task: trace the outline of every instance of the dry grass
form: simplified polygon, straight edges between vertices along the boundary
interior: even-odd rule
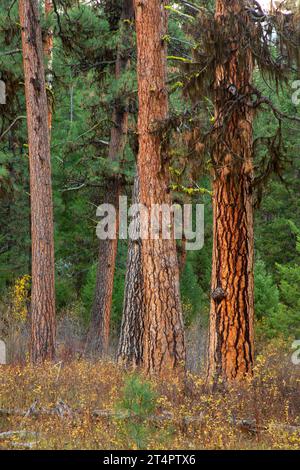
[[[61,368],[49,364],[42,367],[20,366],[0,366],[0,409],[27,410],[36,400],[39,408],[53,410],[61,401],[73,411],[70,415],[40,414],[33,416],[0,415],[0,431],[29,431],[28,435],[12,435],[0,437],[0,447],[4,449],[30,447],[41,449],[124,449],[142,447],[150,449],[300,449],[300,366],[294,366],[289,358],[291,354],[281,340],[267,346],[262,354],[257,357],[254,379],[236,387],[232,386],[212,393],[205,389],[203,376],[188,373],[184,382],[175,377],[152,381],[154,409],[148,417],[143,416],[125,417],[120,415],[96,417],[92,414],[95,409],[116,411],[116,405],[124,395],[124,382],[133,375],[122,370],[115,364],[109,361],[91,363],[79,360],[64,364]],[[146,381],[141,375],[139,381],[142,385]]]

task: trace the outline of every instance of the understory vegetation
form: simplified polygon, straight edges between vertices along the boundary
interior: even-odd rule
[[[33,368],[29,365],[0,368],[1,389],[0,394],[0,448],[5,449],[27,448],[38,449],[253,449],[298,449],[300,444],[300,400],[299,395],[300,369],[291,363],[291,344],[279,339],[266,345],[257,355],[254,377],[238,385],[228,385],[225,389],[220,385],[213,394],[205,386],[205,374],[188,372],[185,377],[167,376],[163,381],[154,379],[150,381],[141,373],[121,370],[113,361],[89,362],[82,360],[53,364]]]

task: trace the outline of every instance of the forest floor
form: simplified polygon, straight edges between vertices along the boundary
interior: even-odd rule
[[[67,363],[37,367],[25,366],[0,366],[0,449],[141,449],[300,449],[300,367],[292,364],[291,351],[281,340],[268,344],[257,357],[254,378],[239,385],[220,389],[213,393],[204,387],[204,376],[187,373],[184,380],[174,377],[149,381],[140,374],[123,370],[112,361],[90,362],[78,360]]]

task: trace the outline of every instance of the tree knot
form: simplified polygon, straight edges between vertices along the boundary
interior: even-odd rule
[[[211,294],[211,296],[214,301],[219,302],[223,300],[227,295],[227,294],[223,289],[222,287],[217,287]]]

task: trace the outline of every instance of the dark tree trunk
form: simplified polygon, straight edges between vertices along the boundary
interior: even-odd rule
[[[142,365],[143,349],[144,315],[144,303],[143,278],[141,252],[141,239],[139,238],[136,240],[129,239],[125,287],[123,313],[118,352],[118,362],[128,366],[138,367]],[[132,204],[138,204],[140,199],[139,190],[139,179],[137,174],[134,181]],[[131,223],[135,234],[139,233],[140,221],[140,216],[137,212]]]
[[[210,327],[209,364],[209,377],[213,379],[238,380],[252,372],[253,358],[253,319],[254,315],[253,294],[253,210],[252,191],[253,165],[252,161],[253,143],[252,133],[253,113],[242,100],[236,104],[230,116],[225,116],[232,103],[240,95],[249,93],[253,71],[253,63],[251,51],[239,43],[241,33],[238,18],[232,23],[232,14],[241,15],[242,2],[236,0],[229,2],[218,0],[216,7],[216,18],[223,30],[228,36],[224,38],[225,43],[231,44],[232,52],[228,61],[217,66],[215,84],[216,99],[215,120],[217,127],[223,126],[222,131],[217,131],[217,139],[213,155],[215,173],[213,185],[214,232],[213,247],[212,292]]]
[[[32,263],[31,322],[32,326],[31,347],[31,359],[35,363],[54,358],[55,352],[55,306],[53,216],[50,149],[48,123],[47,99],[46,95],[42,37],[38,13],[38,5],[36,0],[20,0],[19,4],[20,20],[22,31],[22,39],[25,85],[27,116],[29,151],[30,179],[31,213]]]
[[[109,342],[111,311],[115,266],[118,244],[118,229],[116,235],[116,240],[101,240],[99,244],[99,252],[97,277],[94,301],[92,311],[92,318],[87,340],[86,349],[89,353],[101,355],[107,353]],[[121,161],[123,156],[127,138],[128,124],[128,107],[129,103],[127,98],[117,97],[112,119],[114,124],[111,130],[110,146],[109,151],[109,161]],[[120,79],[123,72],[127,70],[130,64],[130,58],[128,54],[124,52],[124,45],[129,41],[131,36],[130,25],[127,20],[133,20],[134,14],[132,0],[124,0],[121,21],[122,34],[120,40],[120,45],[117,55],[116,67],[115,74],[116,80]],[[120,177],[117,175],[108,182],[107,187],[105,203],[113,204],[115,208],[118,216],[119,197],[121,190]]]
[[[168,2],[159,0],[135,0],[135,7],[138,54],[138,80],[139,114],[138,124],[139,142],[138,169],[140,185],[140,196],[141,202],[150,211],[154,204],[171,204],[171,200],[169,188],[169,177],[168,160],[166,152],[163,148],[161,136],[153,131],[153,124],[165,120],[168,116],[168,96],[166,84],[166,43],[163,38],[167,31],[167,12],[165,8]],[[143,364],[147,374],[160,373],[184,364],[185,360],[185,345],[179,285],[179,272],[175,240],[153,240],[149,238],[142,241],[142,258],[143,278],[145,297],[145,319],[143,355]]]
[[[86,351],[91,354],[96,355],[106,354],[108,349],[109,342],[110,324],[115,265],[118,242],[117,238],[113,240],[100,240],[99,247],[98,264],[96,282],[96,289],[92,311],[92,316],[86,346]],[[118,209],[119,185],[117,179],[112,179],[110,183],[106,188],[106,203],[111,204]],[[118,234],[118,226],[116,231]],[[118,213],[117,218],[118,221]]]

